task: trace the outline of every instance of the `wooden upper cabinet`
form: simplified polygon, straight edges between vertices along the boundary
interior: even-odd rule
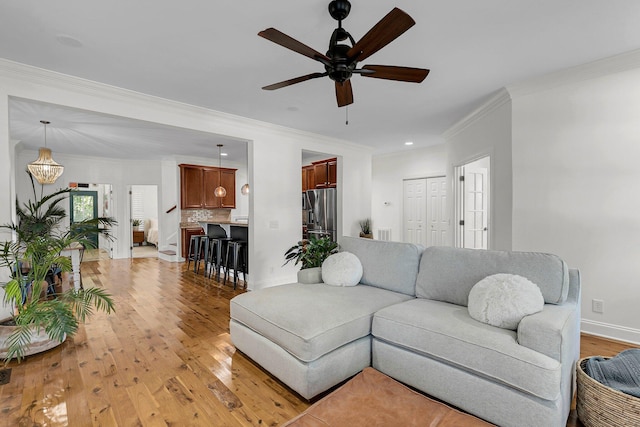
[[[337,158],[333,158],[312,163],[314,171],[314,178],[315,186],[309,188],[335,188],[337,184]]]
[[[224,208],[235,208],[236,206],[235,176],[236,170],[234,169],[219,169],[219,182],[226,190],[226,196],[222,198],[218,198],[219,203],[219,207]]]
[[[312,165],[302,167],[302,191],[306,191],[306,190],[315,188],[315,179],[314,166]]]
[[[207,209],[224,208],[235,209],[235,177],[236,169],[211,167],[205,166],[180,164],[180,196],[182,209],[201,208]],[[227,195],[222,198],[215,197],[214,191],[220,184],[227,190]]]
[[[337,187],[337,161],[338,160],[334,159],[327,162],[327,181],[328,187],[333,188]]]
[[[327,165],[326,161],[321,163],[314,163],[314,176],[315,188],[327,188],[327,180],[328,174]]]
[[[180,165],[180,177],[181,189],[180,196],[182,209],[197,208],[202,208],[203,179],[203,171],[200,167],[188,165]]]
[[[219,207],[219,198],[215,197],[214,190],[218,187],[220,180],[220,175],[218,169],[203,169],[203,196],[202,194],[203,207],[211,209]]]

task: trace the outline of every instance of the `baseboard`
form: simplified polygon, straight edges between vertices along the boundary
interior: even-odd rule
[[[626,342],[637,345],[640,345],[640,330],[632,328],[584,319],[581,319],[581,332],[602,337]]]

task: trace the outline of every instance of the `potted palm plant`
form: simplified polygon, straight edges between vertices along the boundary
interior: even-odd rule
[[[99,218],[76,223],[68,227],[61,225],[67,213],[59,204],[67,198],[72,189],[61,189],[50,195],[38,195],[32,178],[34,200],[28,201],[22,207],[18,201],[16,211],[18,220],[16,224],[5,224],[0,226],[13,232],[15,239],[0,243],[0,265],[9,269],[11,278],[4,286],[4,304],[14,309],[9,326],[0,324],[0,355],[6,362],[15,357],[19,362],[25,356],[51,348],[63,342],[66,337],[74,335],[80,323],[93,313],[94,309],[109,313],[114,310],[114,304],[109,294],[100,288],[70,289],[63,291],[60,285],[62,273],[71,271],[71,263],[68,258],[60,255],[60,251],[73,244],[92,245],[89,236],[99,232],[110,238],[109,229],[117,223],[111,218]]]
[[[298,282],[303,283],[322,283],[321,267],[324,260],[330,255],[338,251],[338,244],[332,240],[329,236],[316,237],[314,234],[309,239],[305,239],[300,241],[285,252],[285,265],[294,260],[294,265],[301,264],[301,269],[298,273]]]

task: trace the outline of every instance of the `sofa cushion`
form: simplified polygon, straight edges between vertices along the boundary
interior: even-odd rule
[[[415,288],[421,254],[423,250],[421,246],[408,243],[380,241],[369,239],[343,236],[340,240],[341,250],[355,254],[360,260],[363,267],[363,275],[360,282],[367,285],[415,296]]]
[[[323,284],[295,284],[271,287],[234,296],[230,304],[231,318],[262,335],[287,351],[302,361],[311,362],[343,345],[370,334],[373,313],[383,307],[410,299],[407,295],[364,285],[349,287],[336,287]]]
[[[566,300],[569,288],[568,269],[566,263],[557,256],[543,253],[494,251],[445,247],[429,247],[424,251],[420,264],[420,270],[416,284],[416,293],[418,297],[448,302],[459,305],[467,306],[469,293],[472,287],[479,281],[488,276],[501,273],[516,274],[524,277],[536,284],[540,289],[546,303],[561,304]]]
[[[353,254],[349,252],[339,252],[326,258],[322,265],[322,279],[325,284],[336,286],[355,286],[360,282],[362,275],[362,265],[359,259]]]
[[[418,298],[382,309],[375,314],[371,334],[378,339],[429,357],[520,390],[546,400],[555,400],[560,392],[561,366],[559,362],[549,357],[518,344],[516,338],[516,332],[491,326],[474,320],[470,317],[466,308],[458,305]]]
[[[490,325],[507,329],[516,330],[523,317],[542,311],[544,304],[544,299],[537,285],[522,276],[506,274],[495,274],[480,280],[471,290],[469,295],[468,308],[470,316],[476,320]]]

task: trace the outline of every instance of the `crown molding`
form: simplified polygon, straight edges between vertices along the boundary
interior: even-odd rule
[[[534,93],[555,88],[569,84],[576,83],[613,74],[640,68],[640,49],[631,51],[554,72],[519,83],[507,86],[507,90],[513,98],[525,96]]]
[[[258,134],[267,132],[327,143],[331,145],[347,146],[357,150],[372,151],[371,147],[366,146],[349,141],[330,137],[301,130],[193,105],[89,80],[0,58],[0,78],[7,78],[30,83],[91,96],[95,96],[119,102],[140,104],[151,109],[161,109],[177,115],[193,118],[197,118],[207,122],[217,122],[235,128],[246,129],[248,134]],[[9,87],[8,94],[19,98],[26,98],[18,93],[12,93]],[[71,108],[81,108],[68,103]],[[248,138],[237,138],[245,140]]]
[[[442,137],[446,140],[458,134],[473,124],[482,119],[497,109],[511,101],[511,97],[509,92],[505,88],[501,88],[497,93],[490,98],[484,103],[469,114],[460,120],[444,132],[443,132]]]

